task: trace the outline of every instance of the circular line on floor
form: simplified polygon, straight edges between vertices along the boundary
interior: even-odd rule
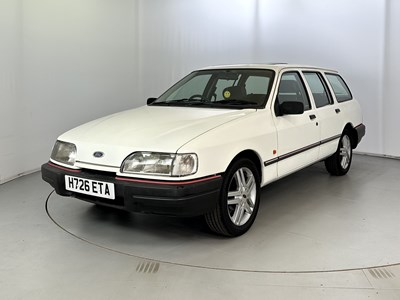
[[[65,228],[54,219],[51,215],[48,208],[48,205],[51,195],[56,191],[54,190],[49,193],[46,199],[45,204],[45,210],[47,215],[53,223],[63,231],[75,238],[81,241],[102,249],[108,251],[118,254],[145,260],[176,266],[193,268],[209,270],[224,271],[234,272],[255,273],[282,274],[305,274],[326,273],[345,272],[356,271],[360,271],[370,269],[387,267],[398,266],[400,265],[400,263],[396,263],[372,266],[355,268],[344,268],[340,269],[320,270],[287,271],[275,270],[257,270],[241,269],[218,267],[205,266],[193,264],[188,264],[157,259],[152,258],[133,254],[125,252],[102,245],[96,243],[81,237],[71,232]]]

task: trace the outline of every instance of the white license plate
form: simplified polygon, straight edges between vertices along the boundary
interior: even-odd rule
[[[66,190],[80,193],[93,196],[105,198],[110,199],[115,199],[115,192],[113,183],[98,181],[87,179],[80,178],[67,175],[65,175],[65,186]]]

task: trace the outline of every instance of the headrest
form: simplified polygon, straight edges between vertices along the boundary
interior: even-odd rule
[[[244,87],[240,86],[230,86],[232,87],[228,87],[223,90],[223,95],[224,99],[228,100],[229,99],[234,99],[239,100],[243,99],[246,95],[246,91]]]

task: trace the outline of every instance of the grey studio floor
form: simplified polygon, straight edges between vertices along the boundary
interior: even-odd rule
[[[248,233],[236,239],[222,238],[209,233],[201,218],[186,219],[136,214],[100,207],[72,198],[64,198],[52,193],[52,188],[41,180],[40,171],[0,185],[0,299],[400,299],[400,160],[355,155],[350,173],[343,177],[330,177],[321,162],[272,184],[262,189],[260,210],[256,222]]]

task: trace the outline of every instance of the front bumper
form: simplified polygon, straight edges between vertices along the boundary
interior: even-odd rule
[[[158,181],[142,180],[124,177],[116,177],[115,174],[95,171],[91,170],[74,170],[61,167],[49,162],[43,165],[41,169],[43,180],[49,183],[59,195],[74,197],[85,201],[135,212],[158,214],[177,216],[194,216],[201,215],[214,209],[219,198],[222,181],[222,177],[217,175],[195,180],[174,182],[170,181]],[[115,188],[115,200],[110,200],[69,191],[65,189],[65,175],[69,175],[81,178],[109,182],[113,183]]]

